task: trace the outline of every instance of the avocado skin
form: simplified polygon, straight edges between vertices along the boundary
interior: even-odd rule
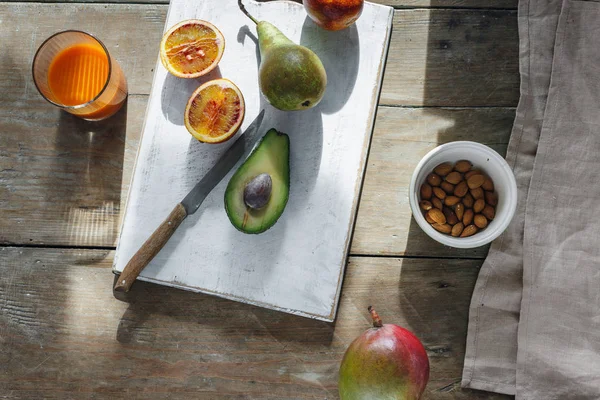
[[[224,195],[225,210],[233,226],[240,231],[249,234],[258,234],[264,232],[273,226],[282,214],[287,204],[289,196],[290,169],[289,164],[289,138],[287,134],[270,129],[261,140],[247,159],[234,174],[229,182]],[[243,196],[246,184],[261,173],[268,173],[272,180],[272,190],[270,199],[266,206],[257,210],[246,206]]]

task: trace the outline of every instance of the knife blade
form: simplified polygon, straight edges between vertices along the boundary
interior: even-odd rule
[[[204,176],[172,211],[167,218],[153,233],[140,248],[127,264],[115,283],[114,290],[120,292],[127,292],[143,269],[159,252],[187,216],[196,212],[208,195],[229,172],[247,150],[251,149],[256,141],[256,134],[264,116],[265,111],[263,109],[245,131]]]

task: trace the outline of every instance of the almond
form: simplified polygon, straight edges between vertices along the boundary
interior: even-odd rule
[[[452,172],[453,168],[451,164],[452,163],[446,162],[441,164],[440,164],[434,168],[434,172],[438,175],[443,177]]]
[[[459,220],[455,213],[450,208],[446,207],[444,207],[443,210],[442,210],[446,218],[447,223],[450,225],[454,225],[459,222]]]
[[[443,181],[440,186],[447,194],[452,194],[454,191],[455,186],[449,183],[450,182]]]
[[[460,222],[458,223],[452,227],[451,235],[454,237],[458,237],[463,232],[464,226],[462,222]]]
[[[465,179],[469,179],[472,176],[477,174],[481,174],[481,171],[476,169],[474,170],[472,170],[466,173],[465,174]]]
[[[454,171],[450,173],[445,177],[445,179],[446,181],[454,185],[458,184],[462,179],[462,175],[458,172]]]
[[[455,213],[459,220],[461,220],[463,219],[464,211],[465,209],[463,204],[462,203],[458,203],[455,207]]]
[[[474,203],[474,200],[471,194],[467,194],[463,199],[462,202],[466,208],[472,208]]]
[[[486,227],[488,225],[488,221],[485,216],[482,215],[482,214],[478,214],[474,216],[474,223],[477,227],[482,229]]]
[[[482,185],[482,188],[487,191],[494,191],[494,185],[492,180],[488,177],[488,179],[487,177]]]
[[[465,182],[464,180],[457,184],[454,190],[454,195],[458,197],[463,197],[467,194],[469,189],[466,180]]]
[[[431,224],[435,224],[436,223],[433,219],[432,220],[426,212],[425,217],[426,221]]]
[[[437,224],[432,224],[432,227],[441,233],[450,234],[452,230],[452,228],[450,225],[446,224],[439,224],[435,223]]]
[[[478,188],[472,189],[470,190],[470,194],[472,195],[475,200],[480,199],[482,199],[484,196],[484,191],[479,186]]]
[[[432,173],[427,176],[427,181],[430,185],[435,187],[439,186],[441,182],[441,179],[437,174],[433,173]]]
[[[475,213],[479,213],[483,210],[485,206],[485,202],[484,199],[480,199],[476,200],[473,206],[473,210]]]
[[[457,162],[454,167],[455,170],[461,173],[465,173],[471,170],[472,166],[472,164],[470,161],[466,160],[461,160]]]
[[[453,206],[460,202],[461,199],[459,197],[453,196],[447,196],[444,201],[445,205],[449,206]]]
[[[475,189],[481,187],[485,181],[486,177],[480,174],[476,174],[474,175],[473,175],[467,179],[467,183],[470,189]]]
[[[439,224],[446,224],[446,218],[442,211],[436,208],[431,208],[427,213],[432,220]]]
[[[494,218],[498,199],[493,180],[480,170],[474,168],[472,163],[467,158],[454,163],[444,162],[437,165],[426,178],[426,182],[421,185],[419,207],[423,211],[425,218],[437,231],[457,237],[466,237],[474,235],[481,229],[485,229]]]
[[[495,217],[495,210],[492,206],[488,205],[486,205],[482,211],[482,214],[490,221],[494,219]]]
[[[427,183],[423,183],[420,189],[421,199],[428,200],[432,197],[433,192],[432,191],[432,187]]]
[[[465,226],[467,226],[471,224],[473,220],[474,214],[473,210],[471,209],[469,209],[464,212],[464,213],[462,221]]]
[[[434,207],[433,206],[432,203],[427,200],[423,200],[419,203],[421,210],[426,211],[427,211]]]
[[[497,204],[498,199],[496,193],[494,192],[490,192],[486,191],[485,193],[485,197],[486,203],[492,206],[496,206]]]
[[[433,192],[436,197],[442,200],[445,199],[446,195],[446,192],[439,187],[433,187]]]
[[[474,235],[477,231],[478,230],[476,226],[474,225],[470,225],[466,226],[460,236],[461,237],[468,237]]]

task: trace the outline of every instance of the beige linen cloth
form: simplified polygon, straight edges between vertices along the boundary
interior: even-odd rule
[[[506,159],[514,170],[519,190],[519,205],[515,218],[505,233],[494,242],[480,272],[471,303],[465,362],[462,385],[471,388],[516,395],[516,399],[600,399],[600,220],[600,127],[600,2],[565,0],[520,0],[519,8],[521,95]]]

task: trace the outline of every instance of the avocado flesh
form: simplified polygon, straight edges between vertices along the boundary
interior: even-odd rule
[[[245,233],[254,234],[262,233],[274,225],[282,214],[288,201],[289,193],[289,136],[272,128],[267,132],[258,145],[246,160],[234,174],[228,184],[225,194],[225,210],[232,224],[239,230]],[[246,205],[244,199],[244,189],[251,180],[263,173],[268,173],[272,181],[272,189],[269,201],[262,209],[252,209]]]

